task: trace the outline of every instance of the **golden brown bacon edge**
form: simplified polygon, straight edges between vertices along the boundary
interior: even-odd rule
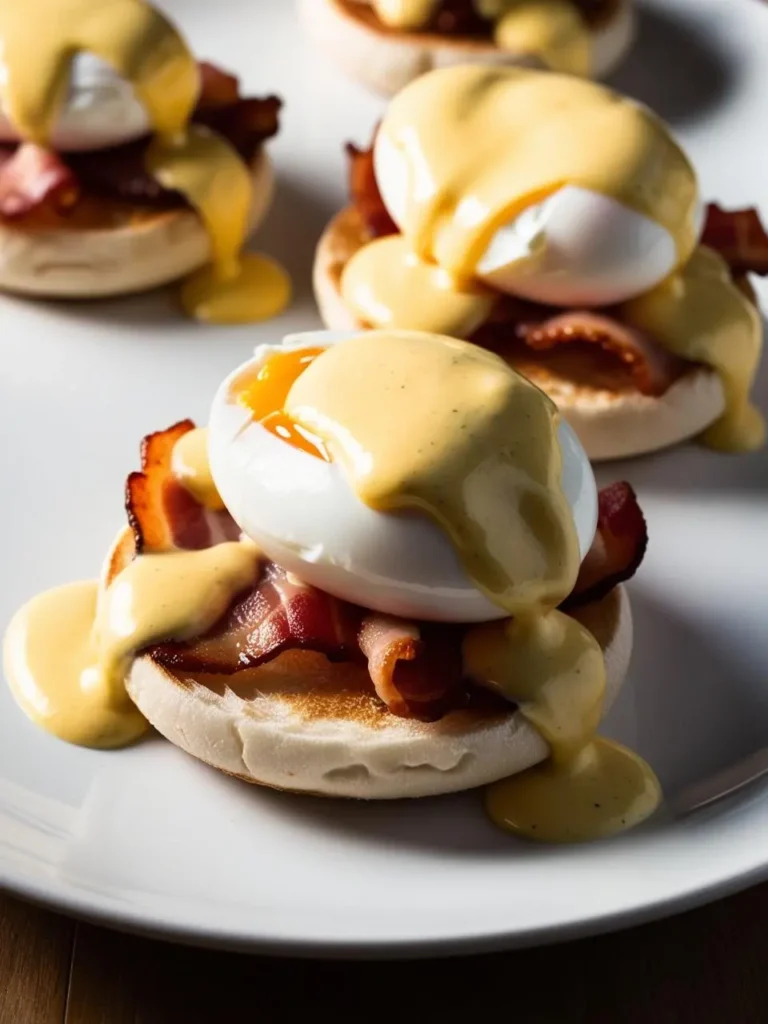
[[[186,419],[164,430],[146,436],[141,443],[141,471],[131,473],[126,482],[125,505],[129,525],[133,533],[136,554],[158,553],[175,549],[173,522],[169,515],[165,499],[167,487],[173,481],[172,462],[174,447],[181,438],[195,428],[194,422]]]
[[[185,201],[179,194],[162,188],[146,171],[144,159],[148,138],[102,150],[60,155],[31,143],[24,143],[18,146],[0,146],[0,216],[11,222],[44,208],[63,215],[74,210],[81,197],[94,196],[103,199],[162,209],[183,206]],[[244,98],[240,96],[238,79],[209,63],[200,63],[201,90],[193,121],[209,128],[226,138],[246,161],[251,162],[263,143],[278,132],[281,103],[278,97]]]
[[[219,542],[238,539],[239,529],[227,511],[210,510],[201,505],[174,476],[172,466],[174,447],[183,436],[193,430],[195,425],[191,420],[184,420],[165,430],[146,436],[141,445],[141,471],[130,474],[126,486],[125,506],[137,554],[157,553],[176,549],[201,550]]]
[[[431,721],[481,698],[462,677],[460,652],[463,629],[460,625],[409,622],[343,602],[294,578],[279,566],[265,560],[257,584],[235,600],[222,620],[204,635],[187,642],[168,641],[145,651],[170,670],[228,675],[267,663],[288,650],[305,649],[324,654],[330,660],[354,662],[366,668],[379,699],[397,716]],[[144,438],[141,450],[142,470],[128,477],[126,505],[136,553],[150,553],[188,547],[203,547],[237,535],[237,528],[226,512],[212,513],[202,507],[173,479],[172,464],[173,449],[178,440],[195,427],[190,419]],[[619,583],[631,577],[642,560],[647,543],[646,524],[630,485],[620,482],[600,492],[597,537],[582,566],[573,592],[563,606],[567,610],[602,598]]]

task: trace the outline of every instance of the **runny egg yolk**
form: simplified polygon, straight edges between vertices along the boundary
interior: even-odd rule
[[[323,441],[316,435],[292,419],[284,409],[285,402],[294,383],[314,360],[325,350],[321,347],[314,347],[275,352],[255,371],[235,382],[232,390],[237,402],[248,409],[255,420],[271,433],[292,446],[324,461],[331,462],[331,457]]]

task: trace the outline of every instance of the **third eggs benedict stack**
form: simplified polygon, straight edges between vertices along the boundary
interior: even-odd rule
[[[408,87],[391,103],[369,153],[352,150],[352,206],[334,219],[317,248],[315,292],[328,327],[418,328],[468,338],[497,352],[551,394],[593,458],[610,458],[654,450],[703,432],[713,447],[748,451],[764,441],[764,423],[749,398],[762,346],[762,327],[744,273],[768,270],[768,241],[753,210],[731,215],[712,207],[705,218],[694,169],[664,124],[647,109],[592,82],[529,70],[462,67],[432,72]]]
[[[623,586],[643,559],[647,539],[644,519],[629,485],[618,483],[599,493],[583,449],[547,397],[493,354],[465,342],[424,332],[375,331],[341,337],[321,331],[263,347],[219,386],[206,431],[186,421],[144,440],[141,471],[129,475],[126,491],[129,525],[118,537],[99,582],[71,584],[37,596],[16,614],[5,639],[5,666],[16,700],[30,717],[63,740],[112,748],[141,737],[149,725],[190,753],[227,773],[281,789],[371,799],[427,796],[492,783],[487,806],[495,822],[529,838],[560,841],[595,838],[620,831],[648,817],[660,799],[659,783],[642,758],[595,733],[623,679],[632,643],[631,613]]]
[[[0,289],[50,297],[85,298],[141,291],[195,273],[185,282],[181,301],[187,312],[205,321],[228,322],[254,321],[281,311],[290,296],[285,272],[268,258],[243,252],[244,244],[271,204],[274,177],[262,144],[278,131],[279,99],[243,99],[236,78],[212,66],[197,62],[177,28],[159,11],[139,0],[0,0]]]
[[[541,67],[556,72],[603,78],[619,63],[632,43],[634,32],[633,0],[301,0],[302,18],[310,35],[347,73],[375,91],[390,96],[422,74],[434,68],[466,63],[509,64]]]

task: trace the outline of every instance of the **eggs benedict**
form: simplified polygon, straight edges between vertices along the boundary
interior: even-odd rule
[[[278,131],[279,99],[243,99],[236,78],[209,64],[198,64],[175,25],[143,0],[32,0],[22,5],[10,0],[0,0],[0,289],[49,297],[86,298],[136,292],[186,277],[180,297],[185,311],[201,320],[225,323],[259,320],[279,312],[289,300],[290,283],[284,271],[269,258],[242,250],[271,203],[274,177],[263,144]]]
[[[494,821],[520,835],[552,842],[591,839],[621,831],[652,814],[661,796],[654,773],[637,755],[595,734],[625,675],[632,643],[631,610],[622,584],[642,561],[647,539],[644,519],[629,485],[618,483],[598,493],[585,452],[550,400],[497,356],[469,343],[425,332],[377,331],[342,335],[319,331],[262,347],[218,387],[206,430],[186,421],[144,439],[141,471],[129,475],[126,491],[128,526],[119,533],[99,581],[67,585],[33,598],[11,621],[4,643],[5,672],[19,706],[42,727],[68,742],[106,748],[133,742],[152,726],[183,750],[234,776],[280,789],[370,800],[426,796],[491,784],[486,803]]]
[[[458,64],[511,64],[540,67],[557,72],[600,78],[612,71],[630,48],[634,34],[633,0],[300,0],[300,11],[308,34],[346,73],[379,94],[392,96],[420,75],[435,68]]]
[[[715,448],[746,452],[763,444],[766,425],[749,397],[762,350],[762,322],[745,274],[767,270],[768,239],[754,210],[730,214],[711,206],[705,215],[693,167],[664,124],[647,109],[595,83],[526,69],[463,67],[432,72],[411,85],[391,103],[369,152],[350,148],[352,205],[333,220],[318,245],[314,275],[316,297],[327,327],[405,328],[436,331],[472,340],[495,351],[551,395],[593,459],[624,457],[658,449],[698,435]]]

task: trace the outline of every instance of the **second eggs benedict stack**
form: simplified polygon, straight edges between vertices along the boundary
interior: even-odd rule
[[[319,246],[315,270],[316,293],[327,325],[416,328],[469,338],[496,351],[551,394],[594,458],[624,456],[663,447],[706,430],[706,440],[721,449],[750,450],[763,442],[764,424],[748,398],[763,344],[760,316],[745,290],[743,271],[764,266],[737,260],[735,268],[703,241],[716,244],[723,238],[721,210],[705,221],[694,169],[663,123],[645,108],[594,83],[528,70],[464,67],[433,72],[408,87],[390,104],[370,154],[353,151],[352,207],[334,219]]]

